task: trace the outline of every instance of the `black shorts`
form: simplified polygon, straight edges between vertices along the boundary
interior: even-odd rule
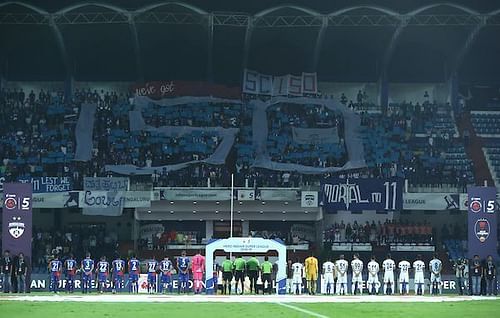
[[[248,276],[250,280],[254,279],[255,281],[258,277],[258,271],[248,271]]]
[[[223,272],[223,275],[222,276],[224,281],[231,281],[233,277],[233,276],[232,272]]]
[[[263,273],[262,278],[263,283],[264,281],[271,282],[272,278],[270,273],[268,274],[264,274]]]
[[[244,272],[242,271],[235,271],[235,279],[236,281],[243,280],[244,280]]]

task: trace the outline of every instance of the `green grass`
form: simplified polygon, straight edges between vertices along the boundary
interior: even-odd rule
[[[100,317],[138,318],[143,317],[150,318],[163,317],[209,318],[213,317],[220,318],[229,317],[234,318],[251,316],[260,318],[267,317],[280,318],[309,317],[306,313],[300,312],[294,309],[271,303],[111,303],[45,302],[25,302],[0,300],[0,316],[20,318],[51,317],[63,318]],[[289,304],[324,316],[338,318],[342,317],[355,318],[378,317],[403,318],[420,318],[495,317],[500,309],[500,300],[492,300],[490,301],[479,301],[432,303],[296,303]]]

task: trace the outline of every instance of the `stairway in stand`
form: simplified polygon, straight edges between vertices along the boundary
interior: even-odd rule
[[[460,118],[457,115],[456,120],[457,127],[460,135],[463,139],[464,131],[469,131],[469,136],[468,141],[464,144],[467,155],[469,159],[473,162],[474,166],[473,168],[475,180],[475,185],[484,185],[484,181],[486,180],[489,186],[493,186],[494,184],[492,176],[487,163],[486,158],[482,149],[483,143],[481,137],[476,135],[476,134],[470,119],[470,113],[463,113]]]

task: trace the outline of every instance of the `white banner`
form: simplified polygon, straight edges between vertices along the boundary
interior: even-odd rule
[[[215,189],[193,189],[171,188],[156,188],[160,190],[160,195],[162,200],[191,200],[195,201],[197,200],[201,201],[222,200],[231,200],[231,193],[229,189],[225,190]]]
[[[248,201],[255,200],[255,190],[243,190],[241,189],[237,191],[238,195],[238,200],[243,201]]]
[[[260,190],[260,199],[264,201],[264,200],[285,201],[293,201],[297,200],[298,192],[297,190],[289,189],[267,189],[265,190]]]
[[[316,191],[302,191],[301,194],[301,207],[318,207],[318,192]]]
[[[403,193],[403,210],[436,210],[440,211],[449,210],[467,210],[467,206],[465,202],[467,198],[466,194],[435,193]]]
[[[155,197],[153,191],[94,191],[88,190],[86,191],[82,191],[79,197],[79,205],[78,203],[79,208],[102,210],[111,207],[136,208],[142,207],[142,208],[151,206],[151,201],[153,201]],[[108,214],[104,212],[106,216]]]
[[[292,75],[288,74],[283,76],[275,76],[259,73],[255,71],[245,69],[244,72],[243,85],[242,92],[248,94],[275,96],[283,96],[287,95],[298,96],[302,96],[305,94],[313,94],[317,93],[317,77],[316,73],[303,73],[300,75]]]

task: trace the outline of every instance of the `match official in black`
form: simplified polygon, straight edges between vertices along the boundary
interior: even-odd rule
[[[486,280],[486,294],[490,296],[494,295],[496,292],[496,266],[491,255],[490,254],[487,258],[486,263],[484,267],[484,276]]]
[[[16,261],[15,266],[15,275],[17,282],[17,292],[20,293],[25,293],[27,288],[26,289],[26,285],[27,263],[23,253],[20,253]]]
[[[9,293],[11,288],[11,280],[13,264],[12,259],[8,250],[6,250],[1,260],[0,261],[0,272],[3,284],[3,292],[5,293]]]

